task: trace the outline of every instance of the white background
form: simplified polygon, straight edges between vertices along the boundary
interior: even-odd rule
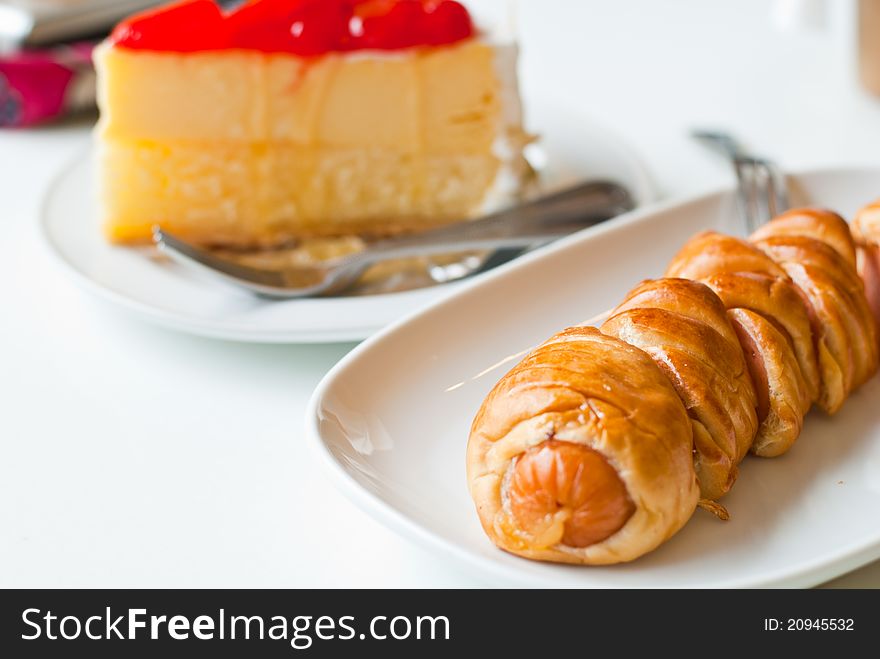
[[[301,429],[306,400],[323,374],[353,346],[257,346],[195,338],[148,326],[76,288],[53,262],[40,237],[37,214],[48,182],[89,141],[87,121],[57,127],[0,134],[0,586],[403,586],[479,586],[492,584],[402,540],[358,511],[326,482],[302,441]],[[855,76],[853,2],[836,0],[825,31],[782,32],[772,23],[767,0],[605,0],[520,0],[517,21],[522,47],[522,77],[526,100],[542,96],[603,121],[629,139],[646,160],[664,197],[696,192],[729,181],[728,170],[685,137],[691,126],[723,126],[785,165],[880,162],[880,102],[859,91]],[[841,579],[836,585],[880,586],[880,562]]]

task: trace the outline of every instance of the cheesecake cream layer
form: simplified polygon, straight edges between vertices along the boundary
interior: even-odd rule
[[[270,245],[305,236],[386,235],[456,221],[478,212],[502,175],[520,158],[524,139],[515,84],[515,49],[471,39],[452,46],[385,54],[371,53],[333,54],[311,59],[241,50],[184,54],[130,50],[105,44],[97,52],[101,117],[98,130],[102,205],[107,236],[113,241],[129,243],[147,241],[154,223],[197,243],[241,246]]]

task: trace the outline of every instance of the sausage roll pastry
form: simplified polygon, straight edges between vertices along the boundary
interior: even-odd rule
[[[772,236],[803,236],[816,239],[829,245],[852,266],[856,266],[856,253],[855,246],[848,223],[838,214],[829,210],[813,208],[800,208],[788,211],[776,217],[770,222],[761,227],[753,233],[750,239],[756,241]]]
[[[876,354],[866,347],[870,336],[877,337],[873,322],[866,320],[867,301],[851,266],[852,252],[836,216],[825,211],[789,213],[761,227],[756,235],[756,244],[711,232],[700,233],[689,241],[669,265],[666,275],[702,279],[721,273],[754,273],[792,282],[806,305],[811,323],[814,347],[819,371],[819,389],[815,401],[827,413],[837,412],[850,391],[876,370]],[[807,364],[802,355],[808,349],[801,343],[799,363]],[[809,364],[802,372],[809,379]],[[830,243],[811,236],[821,236]]]
[[[736,344],[736,336],[718,301],[706,291],[705,287],[687,279],[673,278],[665,278],[656,280],[645,280],[630,291],[622,302],[610,313],[609,317],[626,310],[634,308],[655,308],[677,313],[685,313],[688,317],[708,325],[725,338]]]
[[[668,379],[647,354],[591,327],[573,327],[558,334],[534,350],[498,382],[484,402],[473,423],[467,450],[468,483],[484,530],[500,548],[533,559],[585,564],[607,564],[631,560],[652,550],[679,530],[693,514],[699,494],[692,460],[692,432],[688,415]]]
[[[796,209],[775,218],[752,235],[752,239],[766,252],[785,267],[785,263],[797,263],[833,277],[849,305],[850,311],[846,317],[853,342],[851,348],[854,365],[853,387],[857,387],[873,375],[877,368],[877,329],[865,291],[865,285],[858,273],[855,241],[848,225],[839,215],[830,211],[814,209]]]
[[[763,226],[747,241],[708,231],[691,238],[670,263],[666,278],[641,282],[597,329],[585,325],[567,329],[534,350],[499,382],[484,401],[472,425],[467,454],[468,482],[484,530],[500,548],[530,558],[582,564],[605,564],[631,560],[657,547],[685,524],[698,504],[724,517],[723,507],[714,501],[733,486],[739,463],[748,451],[767,457],[783,454],[795,443],[812,402],[833,414],[850,392],[876,373],[880,356],[876,318],[880,318],[880,202],[859,212],[851,232],[840,215],[819,209],[793,209]]]
[[[778,329],[790,345],[794,353],[811,402],[819,396],[820,378],[810,319],[810,311],[801,293],[788,278],[780,278],[754,273],[738,272],[716,274],[701,280],[718,295],[727,309],[741,308],[749,310],[764,317]]]
[[[863,280],[867,299],[875,319],[875,324],[880,326],[880,200],[865,207],[858,212],[851,225],[852,234],[857,246],[858,271]]]
[[[750,273],[727,273],[710,276],[704,281],[720,298],[728,310],[729,317],[742,347],[757,396],[759,428],[751,449],[753,453],[765,457],[780,455],[791,447],[801,432],[804,417],[819,392],[818,369],[808,311],[798,291],[788,280]]]
[[[856,215],[850,227],[854,241],[859,246],[880,244],[880,199],[861,209]]]
[[[778,455],[791,447],[801,432],[803,418],[813,400],[820,398],[821,380],[811,320],[811,309],[804,300],[804,295],[791,281],[784,268],[761,250],[746,241],[712,232],[705,232],[692,238],[671,262],[666,275],[699,278],[717,293],[727,309],[745,355],[758,399],[758,429],[752,449],[756,454],[764,456]],[[836,362],[828,366],[833,382],[840,378]]]
[[[694,432],[695,467],[703,499],[714,500],[724,495],[735,482],[738,464],[750,449],[758,426],[756,413],[757,399],[737,336],[727,318],[724,306],[715,294],[705,285],[685,279],[661,279],[640,283],[601,327],[602,332],[612,335],[647,352],[669,378],[683,402],[692,420]]]
[[[770,258],[747,241],[717,233],[712,230],[698,234],[690,239],[672,260],[666,270],[665,277],[700,280],[714,274],[736,272],[752,272],[774,277],[787,278],[785,271]]]
[[[766,317],[745,308],[734,308],[728,311],[744,352],[751,377],[757,391],[759,428],[751,447],[751,452],[763,457],[773,457],[783,454],[794,444],[802,429],[804,417],[809,409],[812,401],[805,381],[790,343],[780,330]]]
[[[877,369],[878,352],[876,326],[865,296],[863,284],[853,265],[828,244],[810,237],[791,235],[770,235],[754,243],[780,264],[805,295],[813,309],[815,318],[814,331],[819,341],[819,359],[827,361],[828,356],[822,353],[823,343],[840,370],[841,379],[839,391],[832,375],[830,387],[824,387],[818,402],[829,413],[835,412],[849,393],[869,379]],[[833,367],[827,367],[822,374],[833,371]],[[773,221],[764,228],[772,229]]]

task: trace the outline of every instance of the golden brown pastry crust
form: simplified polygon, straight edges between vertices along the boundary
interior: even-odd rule
[[[877,334],[874,320],[864,290],[864,286],[855,269],[855,265],[851,264],[826,243],[806,236],[782,235],[772,235],[754,243],[779,263],[813,302],[813,297],[820,287],[825,290],[824,301],[826,306],[833,304],[837,309],[837,319],[841,322],[845,333],[844,337],[829,338],[829,334],[837,329],[837,324],[823,327],[819,330],[819,336],[827,339],[830,345],[837,345],[838,349],[833,355],[847,375],[846,380],[845,395],[865,382],[876,372],[878,360]],[[806,281],[804,287],[800,285],[799,279]],[[817,313],[820,323],[824,316]]]
[[[757,428],[756,397],[739,342],[728,320],[723,304],[709,288],[697,282],[681,279],[662,279],[643,282],[633,290],[600,329],[647,352],[667,375],[687,408],[694,424],[695,442],[695,466],[703,498],[714,500],[724,495],[735,481],[738,464],[750,448]]]
[[[848,224],[842,217],[833,211],[817,208],[796,208],[788,211],[776,217],[753,233],[749,240],[758,241],[773,236],[801,236],[816,239],[826,244],[836,251],[846,262],[855,268],[856,262],[855,243]]]
[[[736,344],[737,338],[726,316],[723,302],[702,284],[689,279],[667,277],[659,279],[644,280],[632,289],[610,315],[634,308],[654,308],[684,314],[692,319],[708,325],[731,343]]]
[[[591,327],[574,327],[563,331],[537,348],[500,380],[484,402],[473,423],[467,451],[468,482],[484,530],[499,547],[527,558],[585,564],[607,564],[631,560],[653,549],[677,532],[693,514],[699,494],[692,462],[692,433],[687,413],[666,377],[645,353]],[[549,438],[584,445],[600,453],[618,472],[636,509],[621,529],[601,542],[581,548],[541,545],[517,528],[504,503],[504,479],[519,455]]]
[[[851,233],[855,242],[859,246],[875,246],[880,245],[880,199],[870,204],[869,204],[858,211],[850,226]]]
[[[787,264],[786,269],[793,281],[803,293],[810,306],[811,318],[820,374],[820,390],[816,403],[825,413],[832,414],[839,410],[851,390],[854,377],[854,366],[852,352],[846,329],[845,312],[837,290],[831,283],[830,277],[813,267],[796,264]]]
[[[747,309],[762,316],[776,325],[791,344],[811,401],[819,397],[820,377],[812,333],[809,310],[800,292],[789,280],[753,273],[718,273],[703,280],[719,297],[728,310],[738,308]]]
[[[824,293],[823,300],[810,300],[814,307],[814,326],[821,361],[822,343],[840,368],[843,395],[836,395],[834,390],[824,392],[825,396],[820,398],[820,405],[829,412],[836,411],[850,392],[876,373],[879,358],[876,322],[865,291],[865,286],[858,273],[854,239],[845,221],[833,212],[799,208],[773,220],[754,234],[752,239],[758,247],[783,266],[795,282],[811,298]],[[827,324],[823,321],[832,317],[835,322]],[[843,327],[844,337],[835,335]],[[829,373],[829,380],[833,381],[833,373]],[[863,217],[870,218],[870,212]]]
[[[801,431],[804,417],[810,407],[812,400],[807,384],[803,377],[792,346],[787,338],[765,317],[748,309],[734,308],[728,312],[740,338],[755,386],[764,392],[767,398],[765,414],[751,448],[752,453],[764,457],[774,457],[786,452],[795,442]]]
[[[753,245],[744,240],[710,231],[699,233],[688,241],[672,260],[667,268],[664,276],[700,280],[717,273],[750,272],[768,275],[774,277],[786,278],[786,272],[770,258]]]

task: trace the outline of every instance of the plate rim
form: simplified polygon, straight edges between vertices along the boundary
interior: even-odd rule
[[[94,157],[94,138],[91,132],[86,142],[50,179],[42,195],[38,209],[40,241],[53,260],[78,286],[99,298],[117,305],[132,316],[155,326],[200,337],[247,343],[283,345],[329,344],[365,340],[396,321],[397,317],[389,323],[368,323],[343,327],[302,330],[289,329],[261,331],[246,327],[180,315],[133,298],[94,279],[78,268],[56,244],[51,231],[50,207],[59,189],[70,175],[83,165],[81,161]],[[639,152],[621,132],[589,114],[575,113],[558,102],[545,98],[538,105],[551,107],[553,112],[567,116],[577,114],[581,122],[591,127],[590,133],[603,133],[625,164],[640,188],[634,192],[641,200],[638,210],[656,204],[660,195],[652,172]],[[431,306],[456,293],[462,286],[481,279],[490,273],[483,273],[473,278],[409,291],[382,294],[373,297],[384,299],[403,299],[402,308],[407,306],[404,296],[411,295],[427,299],[415,299],[415,309]],[[582,230],[591,232],[595,227]],[[411,311],[401,315],[407,317]],[[337,301],[347,298],[333,298]]]
[[[338,377],[378,343],[389,340],[411,322],[446,305],[453,303],[455,297],[469,294],[475,289],[506,275],[509,271],[529,267],[532,261],[581,242],[588,242],[602,233],[644,220],[646,216],[667,212],[687,205],[735,193],[735,188],[731,183],[683,197],[666,200],[635,209],[587,231],[579,232],[500,267],[480,278],[466,282],[454,293],[409,313],[371,336],[348,353],[328,371],[315,388],[306,408],[304,427],[306,441],[335,486],[358,508],[402,537],[436,553],[453,557],[458,564],[471,572],[478,570],[482,575],[491,575],[507,584],[529,587],[560,587],[540,578],[472,551],[423,526],[357,482],[336,458],[321,435],[319,410],[326,395]],[[873,538],[852,543],[840,548],[829,557],[821,557],[782,570],[757,575],[754,579],[739,577],[701,585],[695,588],[801,588],[815,586],[867,564],[880,558],[880,534]],[[849,171],[856,172],[880,171],[880,165],[858,164],[838,166],[822,166],[790,170],[789,175],[799,177],[838,174]],[[573,588],[602,588],[627,587],[619,585],[576,583]]]
[[[188,317],[181,317],[167,310],[154,307],[94,280],[72,263],[57,246],[50,229],[49,209],[56,189],[61,186],[83,157],[93,157],[92,146],[88,145],[78,151],[78,155],[70,159],[51,179],[41,199],[38,210],[40,243],[55,265],[59,268],[81,288],[101,300],[113,303],[129,314],[151,325],[204,338],[259,344],[286,345],[311,344],[326,344],[361,341],[378,331],[373,325],[351,326],[335,330],[301,331],[280,330],[276,332],[262,332],[258,334],[241,326],[227,325],[219,328],[211,323]],[[451,282],[430,290],[453,292],[463,282]],[[404,296],[408,294],[422,292],[425,288],[383,295]]]

